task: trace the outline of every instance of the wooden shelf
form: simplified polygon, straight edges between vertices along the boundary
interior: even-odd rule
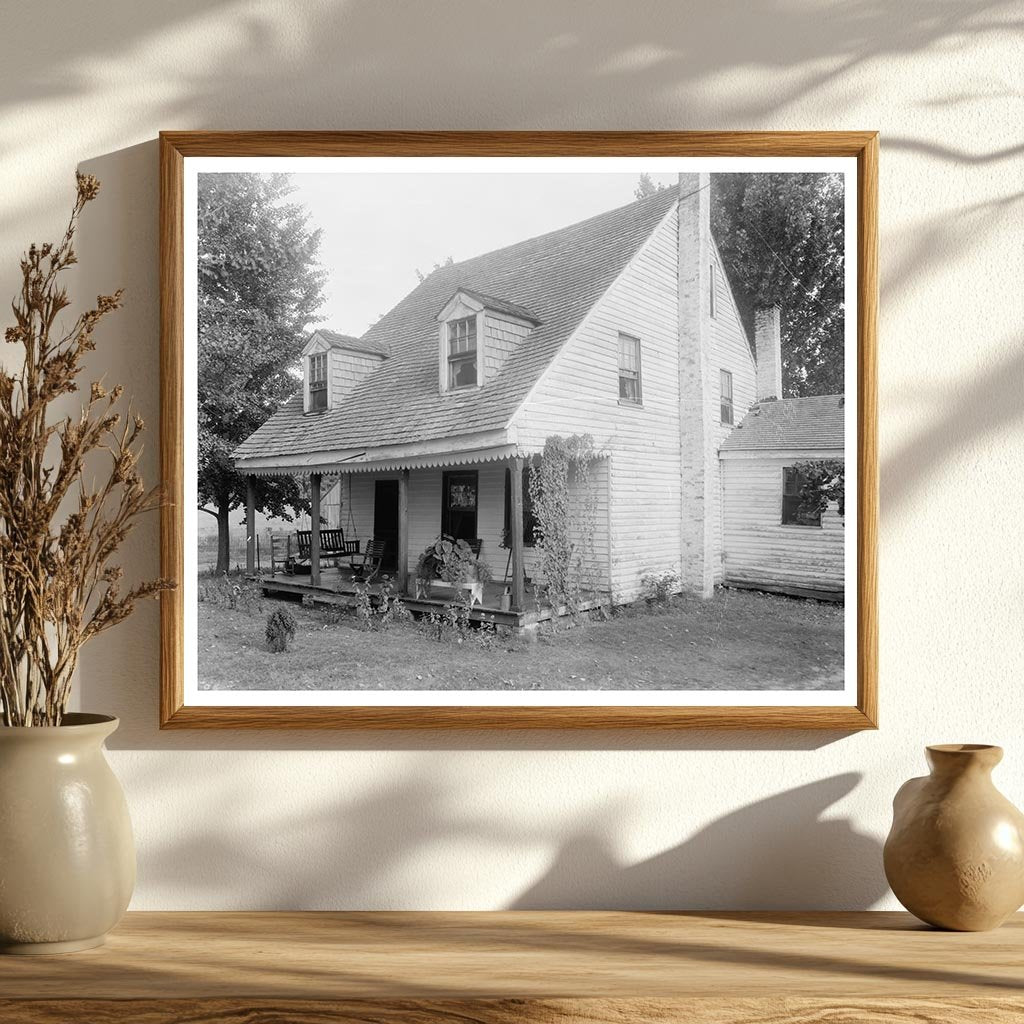
[[[787,1022],[842,1024],[909,1021],[1003,1023],[1024,1021],[1024,914],[994,932],[969,934],[936,932],[901,913],[689,914],[594,912],[425,913],[141,913],[130,913],[102,948],[64,956],[0,957],[0,1019],[7,1024],[66,1022],[156,1024],[186,1020],[191,1024],[245,1024],[335,1021],[414,1024],[439,1021],[490,1024],[533,1022],[740,1024]]]

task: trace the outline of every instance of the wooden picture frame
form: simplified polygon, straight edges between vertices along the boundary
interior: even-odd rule
[[[654,729],[806,729],[855,730],[877,728],[877,535],[878,485],[876,418],[877,219],[878,133],[860,132],[165,132],[160,135],[161,463],[166,500],[161,512],[161,559],[163,576],[183,580],[185,543],[183,517],[185,458],[183,442],[185,254],[185,160],[195,157],[409,157],[413,156],[534,157],[848,157],[856,160],[857,428],[857,651],[856,702],[849,705],[639,706],[604,705],[540,706],[198,706],[185,702],[185,594],[182,587],[162,594],[160,728],[521,729],[631,728]]]

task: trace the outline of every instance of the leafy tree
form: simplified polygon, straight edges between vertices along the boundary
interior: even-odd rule
[[[321,232],[309,230],[307,212],[299,205],[285,201],[293,190],[287,174],[213,173],[198,176],[198,485],[200,509],[216,518],[218,526],[218,573],[230,569],[229,513],[245,502],[247,484],[231,463],[231,453],[296,391],[298,384],[294,369],[304,341],[303,330],[316,319],[325,276],[317,261]],[[295,479],[259,479],[256,490],[256,507],[267,514],[287,518],[309,506]]]
[[[712,229],[748,331],[752,331],[754,309],[778,304],[782,310],[784,392],[788,396],[835,394],[844,392],[844,212],[842,179],[840,175],[816,173],[731,173],[711,175]]]
[[[845,463],[839,460],[815,460],[796,463],[794,468],[802,480],[800,512],[812,515],[819,515],[825,511],[830,503],[834,501],[838,504],[838,514],[845,518]]]
[[[634,196],[636,200],[642,200],[662,190],[665,186],[654,182],[650,174],[646,172],[642,172],[639,177],[637,185],[634,191]]]

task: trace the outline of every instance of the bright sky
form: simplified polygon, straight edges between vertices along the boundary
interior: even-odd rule
[[[417,285],[416,268],[426,273],[450,256],[457,262],[550,231],[632,202],[638,177],[636,173],[430,174],[370,174],[339,172],[291,174],[296,190],[289,200],[304,204],[309,211],[311,225],[322,228],[321,261],[328,273],[322,326],[357,337]],[[673,185],[675,174],[651,174],[655,183]]]

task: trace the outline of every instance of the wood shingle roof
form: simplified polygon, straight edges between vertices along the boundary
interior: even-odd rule
[[[234,451],[236,459],[351,449],[438,439],[503,428],[551,360],[676,202],[676,189],[664,189],[646,198],[570,226],[435,271],[357,340],[391,354],[334,408],[317,414],[304,414],[300,391]],[[481,387],[443,393],[439,389],[437,314],[459,289],[498,299],[538,323],[496,376]]]
[[[843,395],[828,395],[757,402],[721,445],[720,451],[823,449],[844,449],[845,404]]]
[[[391,353],[383,344],[370,340],[342,334],[323,328],[318,328],[311,332],[313,336],[318,335],[324,339],[331,347],[336,349],[383,356],[388,357]]]

